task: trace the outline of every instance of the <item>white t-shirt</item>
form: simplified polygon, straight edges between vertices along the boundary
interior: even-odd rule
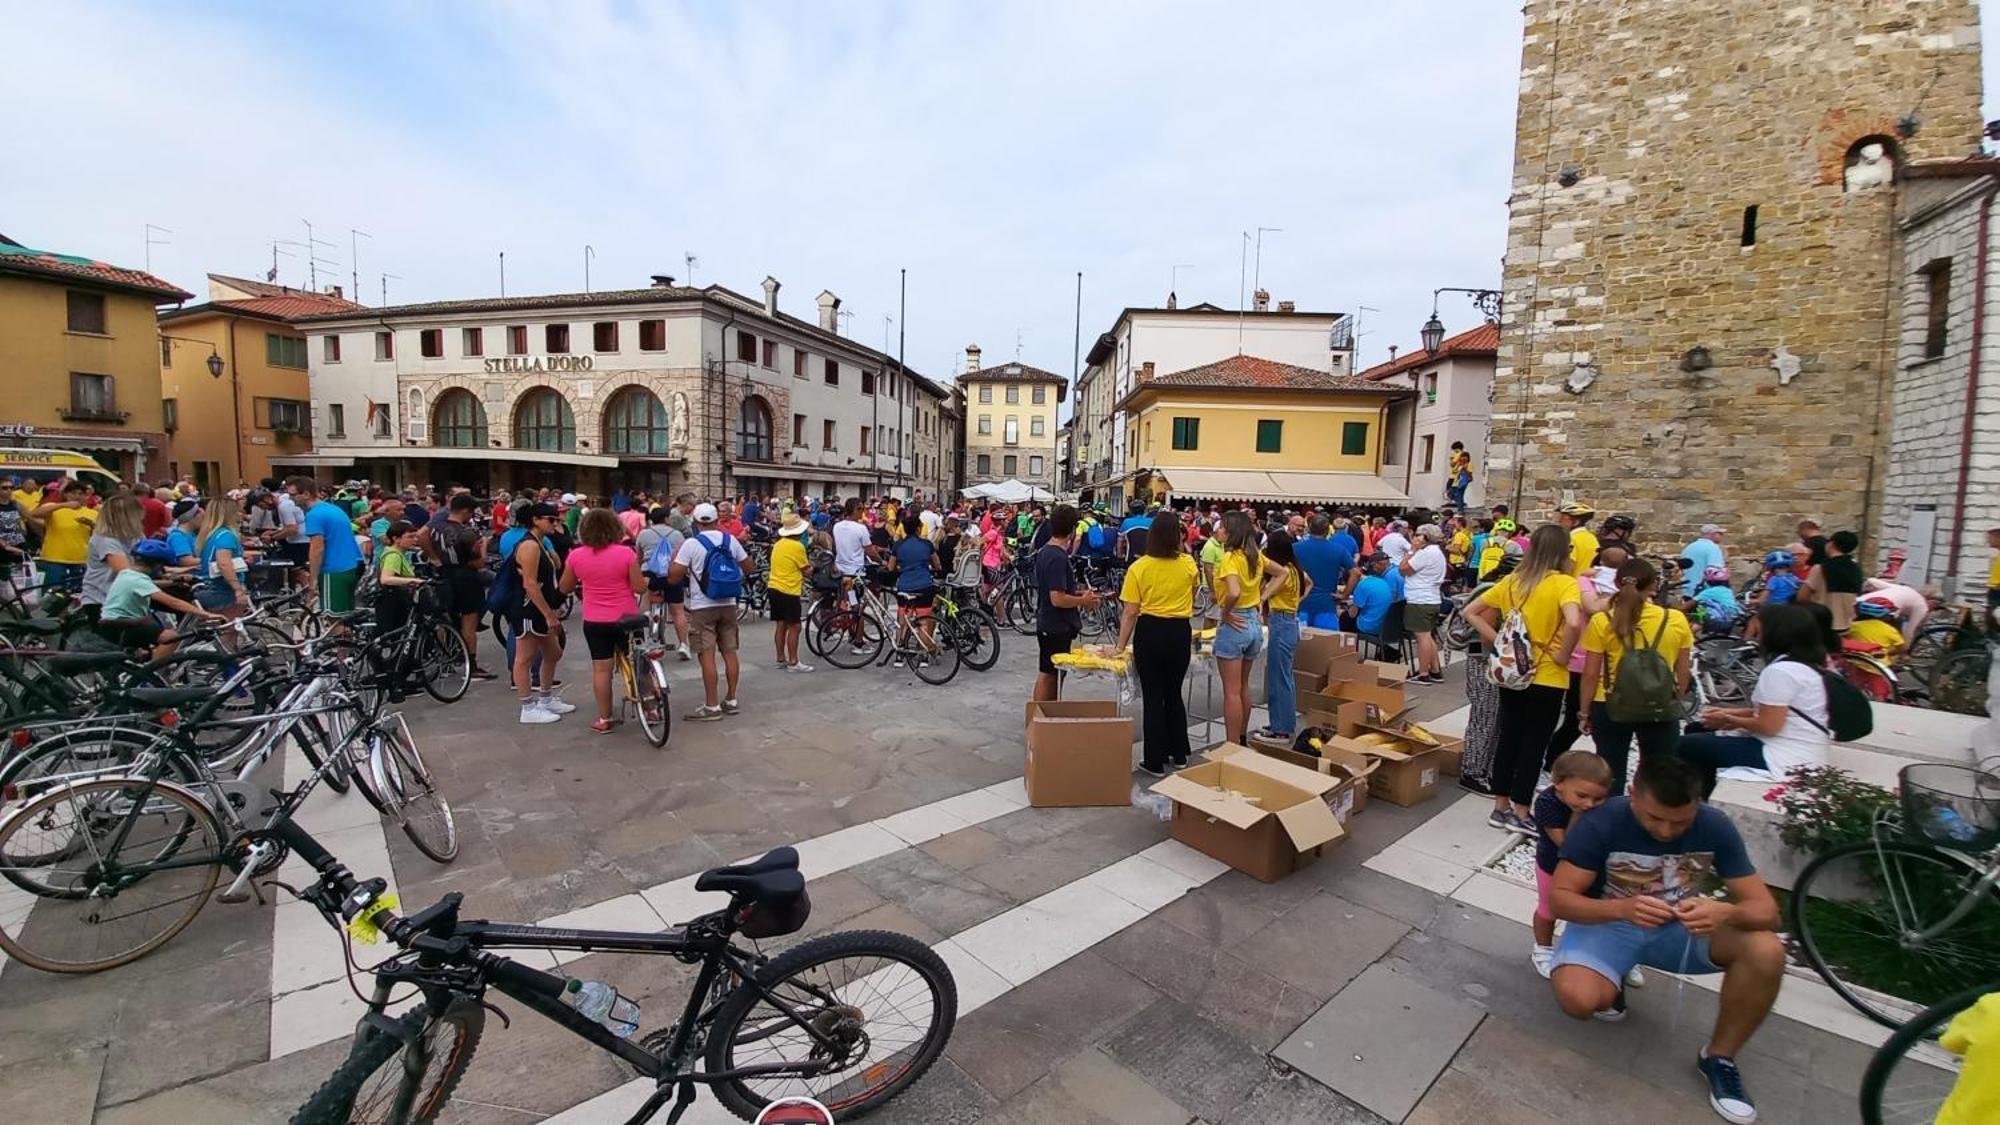
[[[1411,541],[1400,532],[1392,531],[1382,537],[1376,544],[1376,548],[1387,555],[1391,565],[1399,565],[1412,549]]]
[[[869,529],[857,520],[842,520],[834,525],[832,532],[835,549],[835,568],[838,573],[849,576],[860,576],[866,571],[866,550],[871,540]]]
[[[926,509],[918,516],[927,538],[935,538],[943,522],[943,516],[934,510]]]
[[[1405,579],[1405,601],[1414,605],[1440,605],[1442,600],[1441,587],[1447,575],[1448,565],[1444,551],[1437,544],[1429,544],[1416,550],[1409,560],[1412,571]]]
[[[1768,705],[1788,707],[1785,724],[1776,735],[1764,737],[1762,742],[1767,771],[1738,766],[1718,772],[1720,777],[1738,780],[1782,780],[1789,770],[1801,766],[1827,764],[1830,736],[1823,728],[1830,725],[1825,685],[1819,673],[1807,665],[1788,660],[1779,660],[1767,665],[1759,677],[1751,697],[1752,708]]]
[[[280,493],[277,498],[277,516],[279,525],[283,532],[283,541],[291,543],[305,543],[309,540],[303,530],[304,511],[290,494]]]
[[[718,530],[710,530],[697,534],[692,534],[681,544],[674,561],[686,567],[689,575],[686,603],[690,611],[717,606],[735,606],[736,598],[710,599],[702,592],[701,578],[706,564],[708,549],[702,541],[705,537],[710,544],[716,544],[719,538],[727,540],[732,554],[740,566],[748,559],[745,549],[734,537]]]

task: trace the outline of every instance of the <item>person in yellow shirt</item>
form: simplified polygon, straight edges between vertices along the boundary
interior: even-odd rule
[[[1311,591],[1311,582],[1296,561],[1293,538],[1284,530],[1269,533],[1264,549],[1265,560],[1280,567],[1282,572],[1266,579],[1262,590],[1268,638],[1266,662],[1267,726],[1257,733],[1260,738],[1289,745],[1296,727],[1296,690],[1293,661],[1299,638],[1298,607],[1304,596]]]
[[[1569,541],[1568,553],[1571,560],[1571,574],[1585,575],[1595,566],[1600,545],[1598,538],[1588,525],[1594,516],[1594,510],[1587,505],[1573,501],[1561,505],[1557,511],[1558,522],[1568,531]]]
[[[1190,749],[1182,686],[1191,658],[1194,594],[1201,577],[1195,559],[1183,550],[1178,522],[1156,517],[1147,532],[1145,553],[1126,568],[1120,595],[1123,608],[1117,648],[1121,654],[1129,650],[1140,682],[1144,708],[1141,771],[1153,776],[1164,776],[1169,768],[1187,765]]]
[[[2000,526],[1987,530],[1986,539],[1989,549],[1996,552],[1989,568],[1989,584],[1987,594],[1987,602],[1989,609],[2000,608]]]
[[[1945,1102],[1940,1107],[1934,1125],[1980,1125],[2000,1120],[2000,990],[1988,993],[1953,1018],[1938,1041],[1938,1046],[1962,1058],[1960,1074]],[[2000,536],[2000,531],[1989,532],[1989,540]]]
[[[805,542],[812,529],[793,509],[784,513],[776,541],[771,548],[766,586],[771,617],[774,623],[774,644],[777,667],[794,672],[812,672],[814,667],[799,661],[798,652],[802,631],[804,582],[809,565]]]
[[[1498,725],[1492,776],[1496,797],[1488,825],[1532,837],[1539,835],[1530,810],[1545,750],[1562,717],[1564,694],[1569,684],[1568,663],[1584,627],[1580,588],[1570,571],[1570,538],[1564,527],[1548,523],[1536,529],[1519,566],[1493,585],[1468,607],[1467,616],[1481,635],[1485,652],[1495,653],[1501,627],[1518,611],[1526,631],[1526,658],[1533,662],[1532,683],[1520,688],[1499,690]]]
[[[30,518],[41,522],[44,531],[40,563],[44,586],[50,589],[80,589],[88,559],[88,544],[98,513],[86,506],[88,487],[79,481],[70,480],[60,493],[61,499],[43,503],[29,510]]]
[[[1613,721],[1604,705],[1609,687],[1615,682],[1621,660],[1633,649],[1653,648],[1674,671],[1678,693],[1685,696],[1690,686],[1693,633],[1686,617],[1679,609],[1666,609],[1654,603],[1659,587],[1659,573],[1653,562],[1633,556],[1618,566],[1609,610],[1591,615],[1582,642],[1586,659],[1577,706],[1582,731],[1593,738],[1598,752],[1612,770],[1611,796],[1624,794],[1631,746],[1636,736],[1643,754],[1674,754],[1680,735],[1680,723],[1671,720],[1631,724]]]

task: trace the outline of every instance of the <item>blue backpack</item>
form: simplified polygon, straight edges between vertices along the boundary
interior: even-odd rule
[[[650,575],[663,577],[667,575],[677,546],[674,534],[664,534],[656,545],[642,568],[643,572]]]
[[[705,558],[700,583],[703,596],[711,601],[734,600],[742,594],[743,572],[734,557],[732,536],[720,532],[719,542],[711,544],[703,534],[695,536],[705,549]]]
[[[1114,534],[1103,522],[1094,522],[1087,536],[1087,548],[1096,553],[1109,553],[1112,547],[1112,538]]]

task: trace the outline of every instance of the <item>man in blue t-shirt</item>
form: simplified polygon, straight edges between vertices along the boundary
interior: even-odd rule
[[[362,561],[349,513],[344,505],[321,497],[316,481],[306,477],[296,477],[291,483],[294,496],[304,510],[302,529],[308,540],[308,568],[310,587],[318,597],[321,611],[327,613],[352,612]]]
[[[1576,819],[1567,834],[1546,896],[1551,913],[1568,924],[1557,945],[1550,981],[1562,1009],[1573,1018],[1618,1021],[1627,1015],[1623,981],[1641,963],[1675,973],[1723,973],[1720,1008],[1708,1042],[1698,1055],[1697,1067],[1710,1086],[1712,1108],[1730,1122],[1748,1123],[1757,1118],[1734,1058],[1774,1005],[1787,962],[1775,899],[1749,859],[1740,834],[1722,810],[1702,803],[1698,770],[1676,755],[1643,756],[1628,797],[1617,797]]]
[[[1400,592],[1391,577],[1400,578],[1385,553],[1377,552],[1369,557],[1363,575],[1356,583],[1350,597],[1355,613],[1355,632],[1368,637],[1379,638],[1390,609],[1400,598]]]
[[[1135,559],[1145,555],[1147,537],[1153,517],[1147,513],[1141,503],[1135,502],[1130,507],[1128,516],[1119,526],[1120,546],[1119,554],[1121,558]]]
[[[1715,524],[1705,524],[1700,530],[1700,535],[1683,548],[1679,557],[1690,560],[1683,573],[1683,596],[1693,597],[1701,587],[1703,573],[1710,567],[1727,567],[1726,557],[1721,544],[1724,533],[1723,528]]]
[[[1301,623],[1312,628],[1337,631],[1339,627],[1337,595],[1349,589],[1355,567],[1355,555],[1347,538],[1331,535],[1331,523],[1325,515],[1316,514],[1307,522],[1308,535],[1296,543],[1294,549],[1296,561],[1311,581],[1311,589],[1299,607]]]

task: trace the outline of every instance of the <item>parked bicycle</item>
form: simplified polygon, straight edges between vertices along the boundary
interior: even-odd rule
[[[1918,1013],[1895,1031],[1873,1056],[1863,1076],[1859,1093],[1863,1125],[1933,1125],[1963,1074],[1964,1058],[1938,1044],[1950,1024],[1964,1011],[2000,989],[2000,980],[1984,982],[1959,992]]]

